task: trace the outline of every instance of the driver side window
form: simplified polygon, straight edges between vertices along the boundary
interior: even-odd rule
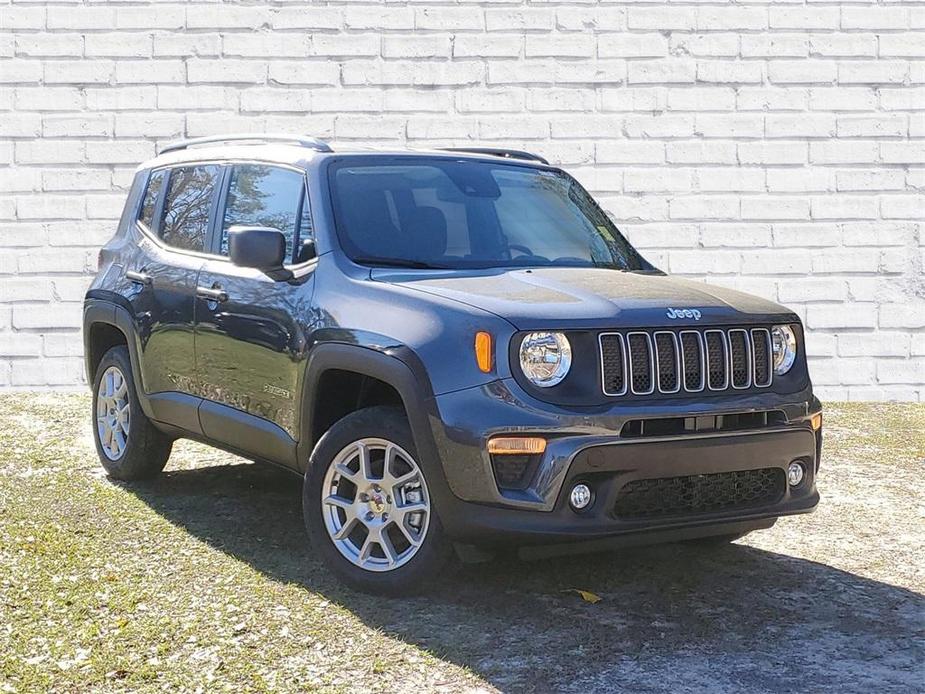
[[[225,256],[229,255],[228,230],[235,225],[268,227],[279,230],[286,239],[286,257],[288,262],[292,262],[294,245],[297,233],[296,227],[299,222],[299,207],[302,202],[303,176],[298,172],[268,165],[254,164],[233,165],[222,225],[220,253]],[[311,229],[310,220],[303,220],[301,227]]]

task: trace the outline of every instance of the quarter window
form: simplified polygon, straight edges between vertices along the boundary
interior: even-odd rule
[[[299,207],[302,198],[303,182],[302,175],[293,171],[271,166],[251,164],[233,167],[222,228],[220,253],[228,256],[228,230],[233,226],[261,226],[279,230],[286,238],[286,257],[291,259],[296,236]]]
[[[220,171],[218,165],[201,165],[197,166],[174,168],[170,172],[164,217],[160,232],[160,236],[165,243],[176,248],[200,252],[204,250],[209,226],[209,216],[213,194]]]
[[[159,170],[151,173],[148,180],[139,216],[139,221],[149,230],[154,230],[154,216],[157,204],[166,174],[166,170]]]

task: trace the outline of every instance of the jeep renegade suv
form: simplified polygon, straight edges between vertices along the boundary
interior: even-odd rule
[[[792,311],[750,295],[666,276],[641,257],[577,181],[536,155],[511,150],[337,151],[313,138],[251,135],[193,139],[171,145],[138,169],[115,236],[99,253],[99,273],[86,296],[84,318],[87,373],[93,388],[93,423],[99,458],[111,477],[130,481],[160,473],[177,438],[195,439],[302,475],[305,525],[315,550],[349,585],[396,594],[424,586],[453,551],[473,559],[505,545],[527,556],[648,542],[732,538],[772,525],[779,516],[811,511],[819,501],[815,486],[821,447],[821,406],[810,388],[801,323]]]

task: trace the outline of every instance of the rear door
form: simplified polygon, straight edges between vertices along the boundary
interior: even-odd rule
[[[195,431],[200,430],[196,413],[198,388],[194,343],[194,304],[198,278],[209,238],[210,218],[217,204],[222,168],[214,163],[155,170],[151,172],[136,224],[143,233],[134,265],[125,272],[134,289],[129,297],[134,309],[141,345],[140,367],[145,392],[151,395],[156,418]]]
[[[271,458],[285,458],[289,453],[277,447],[281,443],[288,445],[298,438],[297,423],[307,322],[311,322],[311,305],[313,282],[312,263],[299,263],[299,248],[311,239],[311,217],[305,189],[304,172],[282,166],[252,163],[230,165],[221,198],[212,246],[216,254],[206,260],[199,277],[199,287],[196,302],[196,359],[205,401],[199,411],[204,434],[232,447]],[[234,266],[228,258],[228,228],[236,225],[274,227],[286,235],[288,266],[297,268],[296,277],[284,282],[259,270]]]

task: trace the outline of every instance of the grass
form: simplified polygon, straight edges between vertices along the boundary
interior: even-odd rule
[[[925,406],[833,404],[826,411],[827,437],[820,485],[824,500],[816,515],[784,519],[772,529],[714,551],[671,545],[597,556],[524,563],[509,559],[453,569],[427,597],[400,601],[355,594],[340,586],[312,556],[301,525],[298,478],[188,442],[177,443],[166,473],[152,483],[116,484],[105,477],[91,445],[88,396],[16,393],[0,398],[0,692],[150,691],[584,691],[622,687],[651,691],[807,688],[916,689],[922,682],[925,569],[921,551],[925,489]],[[595,606],[581,601],[569,588],[590,589],[604,598]]]

